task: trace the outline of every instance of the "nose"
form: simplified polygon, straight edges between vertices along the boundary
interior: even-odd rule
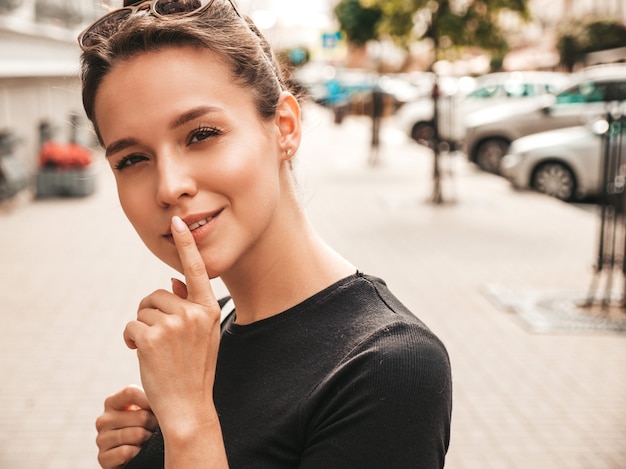
[[[164,156],[159,159],[157,165],[158,175],[157,201],[161,207],[168,207],[180,203],[182,199],[195,196],[197,192],[197,185],[191,168],[185,165],[180,159],[175,156]]]

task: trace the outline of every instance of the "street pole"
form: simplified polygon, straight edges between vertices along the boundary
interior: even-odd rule
[[[438,104],[440,92],[437,74],[435,72],[432,93],[432,98],[434,110],[433,117],[433,133],[432,137],[433,157],[433,181],[432,192],[430,202],[434,204],[441,204],[444,202],[443,197],[440,164],[440,149],[439,126],[439,119]]]
[[[442,190],[442,186],[440,164],[440,147],[439,124],[439,108],[438,103],[440,95],[440,91],[437,74],[431,65],[431,70],[433,73],[433,86],[432,91],[433,111],[433,119],[432,123],[433,133],[432,138],[433,160],[433,180],[432,193],[429,201],[434,204],[441,204],[444,202]],[[437,62],[439,45],[437,28],[438,16],[438,4],[437,7],[431,9],[430,14],[429,36],[430,36],[433,44],[434,56],[433,66]]]

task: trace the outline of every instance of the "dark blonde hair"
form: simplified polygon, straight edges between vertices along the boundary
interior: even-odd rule
[[[262,118],[273,117],[280,94],[287,86],[280,67],[275,58],[268,42],[248,17],[241,18],[228,1],[217,0],[202,14],[193,16],[157,18],[144,12],[137,13],[124,22],[114,34],[82,52],[81,59],[82,96],[85,112],[93,125],[99,140],[101,140],[95,116],[95,101],[98,90],[104,78],[116,64],[147,52],[154,52],[173,47],[191,47],[210,50],[230,65],[235,82],[251,91],[257,110]]]

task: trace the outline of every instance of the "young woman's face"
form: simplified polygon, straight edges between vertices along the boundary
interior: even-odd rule
[[[107,159],[113,169],[123,210],[145,244],[160,259],[180,271],[180,262],[170,234],[171,217],[178,214],[190,226],[211,277],[219,276],[241,260],[242,256],[253,250],[272,228],[281,196],[280,173],[285,154],[275,120],[263,121],[257,112],[250,93],[234,83],[230,69],[211,52],[189,48],[173,48],[143,55],[116,65],[103,81],[96,97],[96,120],[106,149]]]

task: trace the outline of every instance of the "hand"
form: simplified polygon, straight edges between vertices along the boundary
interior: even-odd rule
[[[98,432],[96,442],[99,449],[98,460],[103,469],[114,469],[121,468],[139,453],[142,444],[150,437],[157,427],[157,420],[152,412],[144,391],[140,388],[135,386],[129,386],[105,399],[105,409],[103,413],[96,421],[96,428]]]
[[[180,218],[174,217],[172,221],[172,233],[181,262],[186,284],[177,280],[173,281],[173,293],[162,290],[155,291],[140,303],[136,321],[130,322],[125,329],[124,338],[129,348],[136,348],[139,361],[142,383],[151,406],[165,435],[168,425],[193,426],[207,410],[213,410],[213,387],[220,335],[220,310],[212,290],[206,268],[190,231]]]

